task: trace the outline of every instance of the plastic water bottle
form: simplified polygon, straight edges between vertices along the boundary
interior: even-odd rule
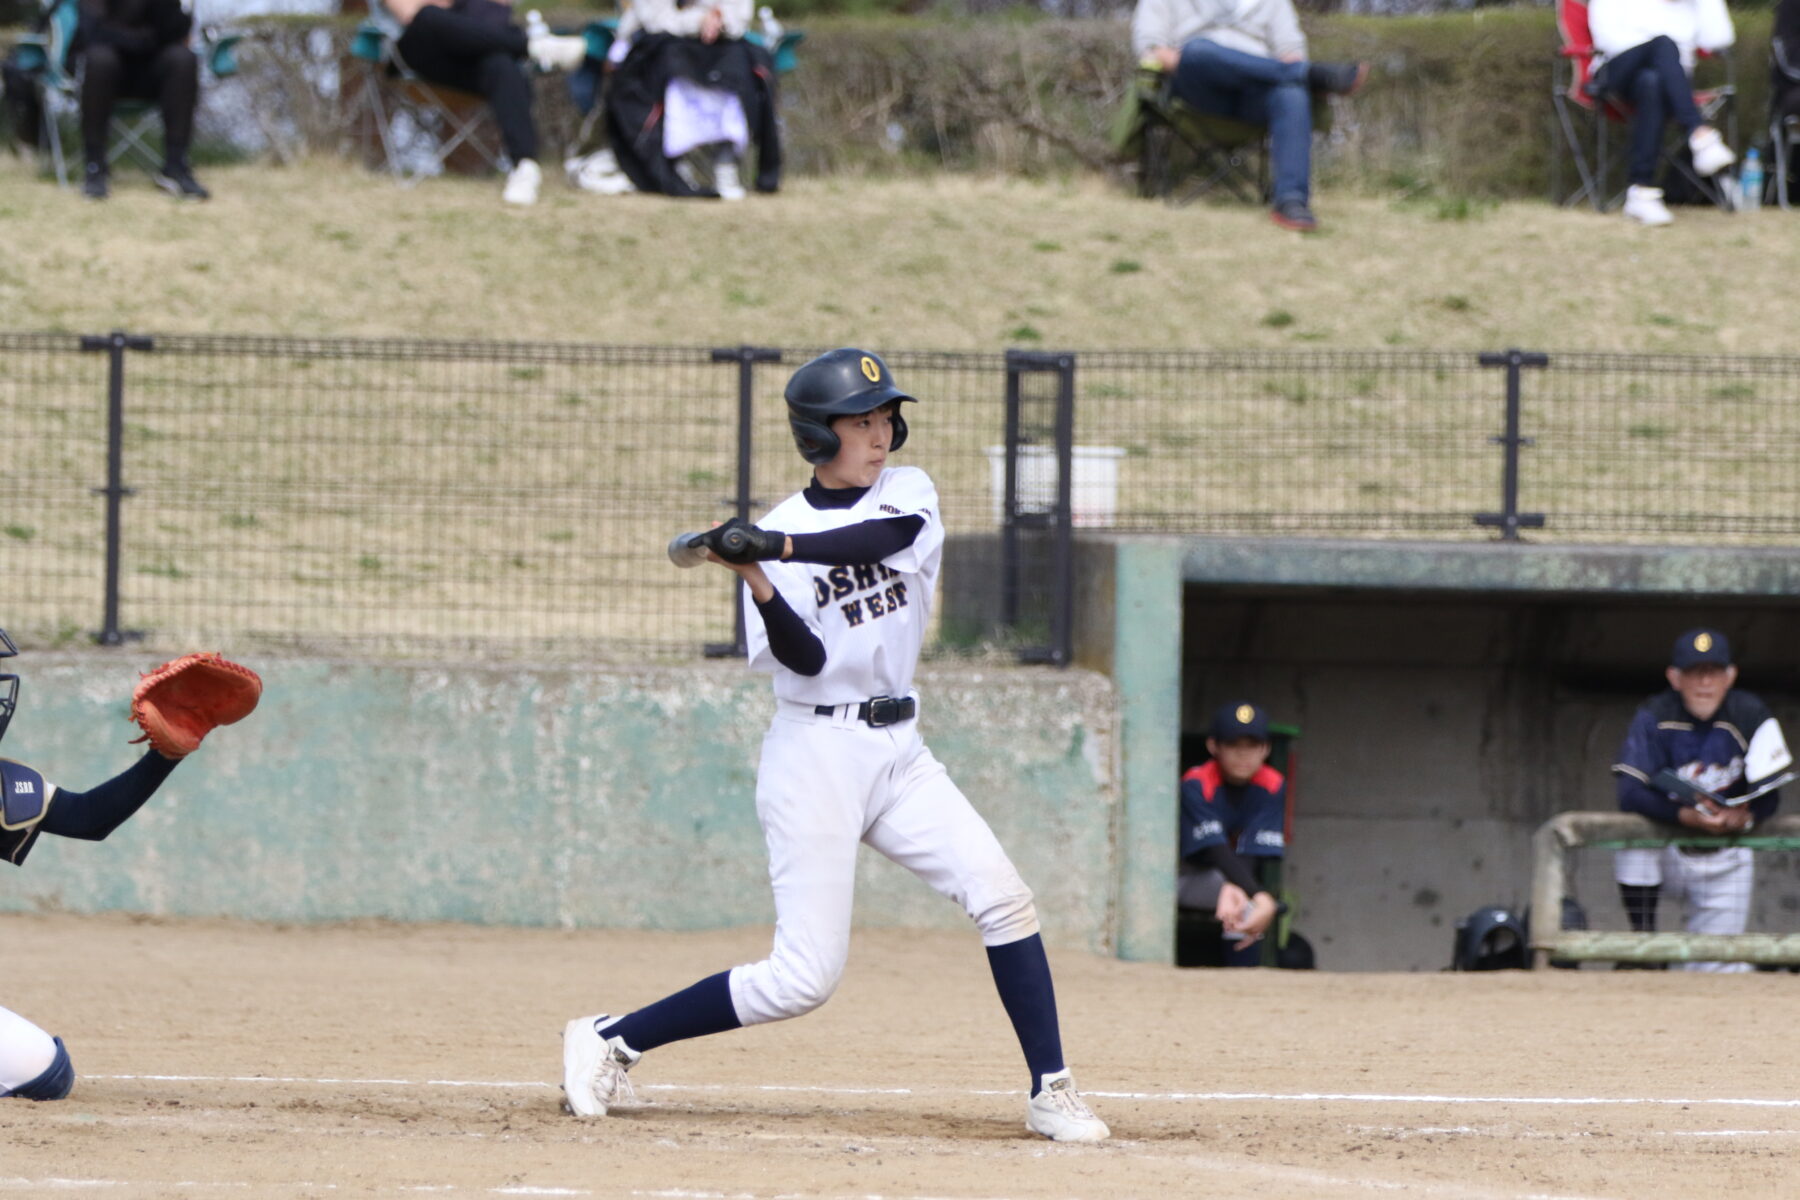
[[[525,26],[528,39],[534,40],[550,35],[550,30],[544,18],[539,10],[533,9],[526,13]]]
[[[1764,186],[1764,174],[1759,152],[1756,148],[1750,148],[1746,152],[1740,171],[1739,180],[1741,192],[1741,210],[1747,212],[1756,211],[1760,208]]]
[[[778,47],[784,31],[782,26],[775,16],[770,6],[764,5],[758,11],[761,34],[764,40],[764,46],[772,55]]]

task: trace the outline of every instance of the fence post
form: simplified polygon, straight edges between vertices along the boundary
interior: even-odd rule
[[[128,350],[154,350],[153,339],[116,330],[105,336],[86,335],[79,340],[82,352],[107,352],[109,357],[108,386],[107,481],[104,487],[91,489],[92,493],[106,497],[105,566],[102,628],[92,636],[99,644],[111,646],[142,637],[141,631],[121,630],[119,623],[120,578],[122,542],[122,500],[134,492],[123,485],[124,383],[125,355]]]
[[[1001,533],[1002,576],[1001,615],[1003,625],[1015,627],[1019,619],[1022,576],[1018,529],[1026,523],[1019,511],[1019,448],[1030,441],[1024,432],[1022,376],[1028,373],[1054,373],[1057,389],[1051,429],[1057,473],[1056,500],[1046,522],[1050,535],[1048,638],[1044,644],[1019,648],[1020,661],[1066,666],[1072,661],[1073,617],[1073,538],[1072,527],[1075,355],[1068,352],[1006,351],[1006,390],[1003,522]]]
[[[1521,351],[1515,348],[1500,353],[1483,352],[1478,355],[1479,365],[1486,367],[1505,367],[1506,374],[1505,428],[1502,434],[1488,440],[1503,447],[1502,507],[1499,513],[1477,513],[1474,518],[1476,525],[1500,528],[1502,541],[1517,541],[1520,528],[1541,528],[1546,524],[1543,513],[1521,513],[1518,509],[1519,474],[1519,449],[1534,444],[1534,439],[1521,436],[1521,378],[1523,368],[1546,368],[1549,362],[1547,354]]]
[[[752,468],[754,388],[754,366],[758,363],[779,363],[783,357],[780,349],[741,345],[734,348],[716,348],[711,351],[711,361],[718,363],[736,362],[738,369],[738,414],[735,516],[750,521],[752,502]],[[742,606],[738,599],[739,590],[734,581],[731,593],[734,616],[734,641],[730,643],[707,643],[703,649],[708,658],[743,657],[747,654],[747,640]]]

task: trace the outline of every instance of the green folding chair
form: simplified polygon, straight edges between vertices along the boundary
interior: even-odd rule
[[[61,118],[80,111],[79,60],[70,54],[79,23],[79,0],[45,0],[42,28],[23,35],[16,44],[15,61],[39,90],[39,107],[43,120],[38,144],[60,186],[70,187],[69,157],[64,148]],[[120,100],[112,113],[107,160],[109,165],[128,159],[152,174],[161,168],[161,154],[153,142],[161,121],[157,104],[138,100]],[[201,71],[215,79],[228,78],[239,71],[236,49],[244,34],[207,28],[200,32]]]
[[[1172,204],[1185,204],[1219,190],[1247,203],[1266,203],[1271,193],[1267,127],[1197,111],[1174,95],[1172,73],[1149,67],[1139,67],[1114,124],[1111,141],[1121,158],[1135,165],[1139,195],[1163,199]],[[1312,105],[1314,133],[1329,133],[1333,120],[1327,97],[1316,94]]]

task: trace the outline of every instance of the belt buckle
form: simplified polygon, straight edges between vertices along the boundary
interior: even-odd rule
[[[878,728],[888,726],[899,720],[900,702],[897,698],[887,695],[871,697],[868,703],[868,716],[866,722],[870,727]]]

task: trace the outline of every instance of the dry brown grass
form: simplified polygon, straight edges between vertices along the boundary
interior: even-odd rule
[[[1053,185],[967,177],[795,179],[784,193],[735,206],[579,195],[552,179],[537,209],[503,211],[495,179],[443,179],[406,191],[356,168],[316,161],[293,168],[214,168],[205,174],[217,197],[207,206],[175,206],[138,176],[121,175],[110,203],[90,206],[11,165],[0,173],[0,216],[14,233],[0,275],[0,325],[15,329],[418,335],[646,343],[871,344],[886,347],[993,349],[1009,345],[1079,348],[1502,348],[1786,352],[1800,242],[1788,214],[1733,217],[1692,209],[1669,230],[1643,231],[1620,219],[1520,202],[1443,220],[1438,205],[1328,194],[1318,200],[1324,231],[1306,239],[1275,230],[1258,210],[1237,206],[1167,208],[1084,178]]]

